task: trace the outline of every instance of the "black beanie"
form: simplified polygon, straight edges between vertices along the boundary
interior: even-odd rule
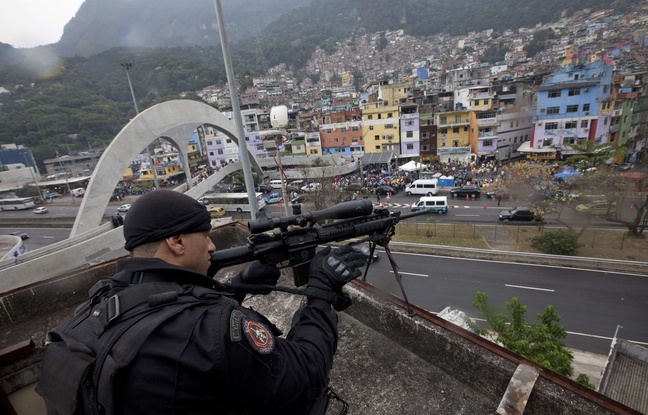
[[[142,196],[136,201],[132,205],[124,219],[123,229],[125,240],[125,249],[131,251],[136,247],[149,242],[159,241],[168,237],[184,233],[202,232],[211,229],[210,215],[205,206],[201,203],[182,193],[169,190],[154,190]]]

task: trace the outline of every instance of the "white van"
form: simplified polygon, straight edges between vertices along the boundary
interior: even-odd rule
[[[279,179],[274,179],[269,182],[269,185],[274,189],[281,189],[282,187],[282,181]]]
[[[70,193],[75,197],[82,197],[85,193],[85,189],[83,188],[77,188],[70,191]]]
[[[424,196],[419,199],[419,201],[415,202],[411,205],[411,210],[414,211],[426,210],[429,209],[435,213],[443,214],[448,212],[447,197],[445,196]]]
[[[438,179],[417,179],[407,187],[406,187],[405,191],[408,196],[415,194],[431,196],[438,194]]]

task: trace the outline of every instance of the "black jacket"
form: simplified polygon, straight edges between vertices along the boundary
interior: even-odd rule
[[[262,315],[239,305],[227,292],[227,287],[214,280],[157,259],[131,258],[118,262],[118,270],[130,271],[130,277],[116,275],[115,285],[160,281],[174,281],[185,287],[206,287],[221,293],[217,300],[208,305],[199,303],[165,322],[152,333],[130,365],[117,373],[114,383],[116,413],[135,414],[304,414],[325,388],[337,345],[337,317],[329,304],[321,300],[311,300],[296,313],[291,330],[285,338],[278,337],[278,330]]]

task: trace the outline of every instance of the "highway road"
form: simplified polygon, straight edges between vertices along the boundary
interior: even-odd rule
[[[406,293],[410,302],[436,314],[448,306],[464,311],[469,317],[479,317],[479,312],[471,305],[477,291],[485,292],[491,305],[503,311],[505,302],[516,296],[527,307],[526,322],[535,321],[535,315],[551,304],[561,319],[561,323],[569,333],[566,341],[567,347],[606,354],[618,324],[623,327],[619,329],[619,337],[648,346],[648,275],[617,273],[535,265],[455,258],[419,254],[395,253],[394,257],[399,267]],[[367,279],[368,282],[400,298],[401,294],[385,253],[381,251],[379,261],[371,265]]]
[[[542,312],[547,305],[553,305],[569,335],[566,342],[569,347],[606,354],[617,325],[623,326],[618,330],[621,337],[648,346],[648,280],[648,276],[519,264],[504,263],[401,253],[395,257],[403,275],[405,288],[411,302],[432,312],[438,312],[447,306],[462,310],[472,317],[477,317],[477,311],[471,304],[477,291],[485,291],[491,304],[503,309],[505,302],[516,296],[527,308],[527,321],[534,320],[535,313]],[[476,218],[492,222],[500,209],[493,200],[485,199],[476,201],[464,201],[447,215],[434,215],[436,220],[446,221],[451,218],[464,217],[473,222]],[[7,227],[0,231],[7,234],[15,230],[25,231],[31,235],[25,242],[26,249],[33,250],[67,238],[70,230],[65,228]],[[382,251],[380,261],[371,267],[367,281],[397,296],[402,297],[392,271],[388,270],[386,254]],[[73,217],[78,209],[78,204],[56,203],[48,205],[52,216]],[[407,211],[407,202],[418,198],[404,196],[391,199],[392,208]],[[36,217],[31,211],[0,212],[3,217]],[[107,207],[106,215],[116,214],[119,203]],[[279,209],[277,205],[266,208],[270,215],[278,215]],[[113,257],[126,254],[125,249],[111,255]],[[482,208],[485,201],[488,208]]]

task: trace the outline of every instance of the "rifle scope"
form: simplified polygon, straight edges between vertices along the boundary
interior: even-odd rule
[[[251,234],[255,234],[265,232],[277,228],[284,228],[288,226],[295,225],[303,227],[310,223],[312,224],[321,219],[346,219],[361,216],[370,215],[373,211],[373,206],[371,201],[367,199],[343,202],[324,209],[293,216],[287,216],[276,218],[266,218],[250,221],[248,226]]]

